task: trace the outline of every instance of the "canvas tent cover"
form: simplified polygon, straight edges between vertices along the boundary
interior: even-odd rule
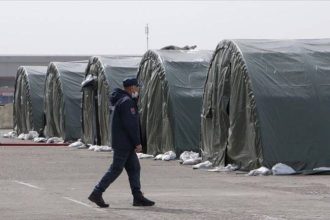
[[[105,56],[101,57],[92,57],[89,61],[86,71],[85,80],[89,77],[95,77],[95,82],[83,88],[83,106],[82,110],[83,122],[83,139],[85,143],[111,146],[110,117],[110,96],[113,89],[118,88],[122,88],[122,81],[126,78],[136,77],[137,72],[141,57],[139,56]]]
[[[81,106],[82,100],[81,83],[84,79],[85,71],[87,65],[87,61],[77,61],[73,62],[51,62],[47,71],[45,91],[45,105],[44,107],[46,115],[46,135],[49,137],[62,137],[65,141],[74,140],[81,138],[82,131],[81,126]]]
[[[44,96],[43,89],[44,87],[47,68],[46,66],[20,66],[17,71],[14,98],[13,116],[14,120],[14,128],[18,134],[27,133],[32,130],[39,132],[43,129],[44,125],[44,117],[43,112]]]
[[[140,94],[140,99],[139,103],[141,119],[142,132],[144,147],[147,147],[147,153],[152,154],[163,153],[172,149],[178,153],[187,150],[199,151],[200,147],[200,118],[202,102],[203,88],[207,73],[207,70],[212,52],[203,50],[199,51],[195,50],[149,50],[143,57],[139,68],[138,77],[139,82],[143,85]]]
[[[210,67],[204,93],[202,117],[202,145],[206,158],[212,160],[214,164],[236,163],[240,165],[242,169],[252,169],[262,165],[270,167],[277,163],[284,163],[298,170],[309,169],[324,166],[330,166],[330,140],[328,132],[330,128],[330,39],[321,40],[225,40],[219,43],[213,56]]]

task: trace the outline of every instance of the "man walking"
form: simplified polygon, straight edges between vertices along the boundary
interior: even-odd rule
[[[123,170],[125,168],[129,178],[129,181],[133,197],[133,206],[153,206],[155,203],[144,197],[141,191],[140,178],[140,164],[136,154],[136,152],[142,152],[140,128],[140,121],[137,106],[137,101],[139,89],[137,79],[133,78],[130,78],[123,81],[124,90],[119,89],[115,89],[111,97],[111,103],[114,107],[114,111],[112,113],[111,127],[113,155],[113,160],[112,164],[100,181],[95,187],[88,199],[103,208],[110,206],[103,201],[102,193],[108,188],[110,184],[116,180]]]

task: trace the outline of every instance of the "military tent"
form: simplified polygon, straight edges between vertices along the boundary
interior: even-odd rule
[[[248,170],[263,166],[270,168],[277,163],[283,163],[292,167],[296,170],[304,170],[324,166],[330,167],[330,140],[329,136],[330,122],[330,40],[325,39],[321,40],[224,40],[219,43],[214,53],[210,66],[204,92],[201,129],[202,143],[205,158],[210,160],[216,165],[224,165],[230,163],[234,163],[240,166],[242,170]]]
[[[83,84],[83,102],[82,106],[83,140],[85,143],[111,146],[110,141],[111,140],[110,133],[110,99],[111,91],[116,88],[122,88],[122,82],[125,78],[132,77],[136,77],[137,71],[141,57],[137,56],[104,56],[102,57],[92,57],[89,61],[85,75],[85,80]]]
[[[81,83],[84,79],[85,71],[87,65],[87,61],[77,61],[73,62],[51,62],[48,67],[46,78],[45,91],[45,103],[44,108],[46,115],[46,125],[45,132],[47,137],[62,137],[65,141],[69,141],[79,139],[82,133],[81,124],[81,106],[82,100]]]
[[[203,88],[206,78],[209,61],[212,55],[211,51],[200,50],[151,50],[146,52],[142,59],[138,73],[138,79],[142,87],[140,93],[140,99],[139,103],[141,119],[141,124],[144,144],[147,148],[147,153],[152,154],[162,153],[171,150],[177,153],[188,150],[200,151],[200,118],[202,103]]]
[[[20,66],[17,71],[14,96],[13,116],[14,120],[14,128],[18,134],[25,133],[29,133],[27,132],[32,131],[42,132],[44,125],[44,116],[43,112],[44,96],[43,89],[44,87],[47,68],[46,66]]]

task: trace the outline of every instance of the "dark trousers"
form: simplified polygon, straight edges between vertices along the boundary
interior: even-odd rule
[[[134,150],[128,151],[124,151],[114,150],[113,155],[113,162],[110,167],[97,185],[96,185],[94,190],[102,193],[108,188],[111,183],[113,183],[122,172],[124,167],[128,175],[130,185],[133,196],[141,196],[140,173],[140,165],[139,160]]]

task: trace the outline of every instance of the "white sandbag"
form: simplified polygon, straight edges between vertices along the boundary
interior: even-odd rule
[[[25,140],[25,138],[26,134],[22,133],[16,138],[20,140]]]
[[[51,137],[53,138],[49,138],[46,143],[48,144],[55,143],[64,143],[64,140],[62,138],[58,137]]]
[[[32,140],[35,142],[40,143],[44,143],[48,140],[45,138],[41,137],[37,137]]]
[[[17,136],[17,135],[16,131],[11,131],[7,133],[2,135],[4,138],[16,138]]]
[[[192,166],[193,169],[207,169],[212,168],[212,163],[210,161],[207,161],[200,163]]]
[[[145,159],[154,158],[154,156],[152,155],[141,153],[136,153],[138,158],[141,159]]]
[[[39,137],[39,135],[37,131],[29,131],[28,136],[27,135],[26,140],[33,140],[35,138]]]
[[[266,167],[263,166],[257,169],[252,170],[246,175],[251,176],[262,176],[271,175],[272,173],[272,171]]]
[[[195,158],[187,159],[182,162],[182,165],[194,165],[198,164],[202,162],[202,158],[200,156],[199,158]]]
[[[89,146],[88,150],[93,151],[94,151],[97,145],[87,145]]]
[[[85,145],[82,141],[81,143],[81,139],[78,139],[77,141],[70,144],[69,147],[76,148],[86,147],[85,146]]]
[[[184,161],[183,162],[187,160],[194,159],[200,158],[199,157],[199,153],[198,153],[191,151],[184,151],[180,156],[180,160]]]
[[[168,161],[176,159],[176,155],[173,151],[169,151],[165,153],[164,154],[162,158],[163,161]]]
[[[112,150],[112,148],[108,146],[91,145],[90,146],[89,144],[88,150],[98,152],[111,152]]]
[[[32,138],[33,137],[29,134],[25,134],[24,136],[24,140],[31,140]]]
[[[153,159],[156,160],[162,160],[162,159],[164,155],[165,154],[160,154],[156,155],[157,156]]]
[[[296,171],[292,168],[289,166],[285,164],[279,163],[278,163],[272,167],[272,171],[273,175],[288,175],[296,173]]]
[[[330,171],[330,167],[319,167],[317,168],[312,169],[315,171]]]
[[[35,138],[39,137],[39,136],[38,132],[34,131],[29,131],[29,133],[25,134],[23,133],[19,135],[17,139],[22,140],[33,140]]]
[[[228,165],[224,167],[225,166],[214,167],[216,168],[208,170],[210,172],[230,172],[235,171],[239,169],[239,166],[234,164],[228,164]]]
[[[97,147],[93,150],[96,152],[111,152],[112,150],[112,148],[108,146],[95,146]]]
[[[88,146],[84,144],[82,145],[77,147],[77,149],[87,149],[88,147]]]
[[[163,154],[158,154],[154,159],[156,160],[160,160],[167,161],[176,159],[176,155],[173,151],[169,151]]]

